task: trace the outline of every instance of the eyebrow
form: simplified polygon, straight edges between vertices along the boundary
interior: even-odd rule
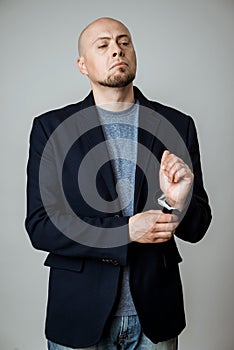
[[[98,37],[93,43],[94,45],[97,41],[104,40],[111,40],[111,37],[105,36],[101,37]],[[130,36],[127,34],[121,34],[117,36],[117,40],[124,38],[128,38],[130,41]]]

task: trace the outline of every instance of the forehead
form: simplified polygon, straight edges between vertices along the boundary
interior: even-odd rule
[[[103,20],[102,21],[98,21],[89,26],[84,34],[84,40],[87,44],[91,44],[100,38],[114,38],[120,36],[125,35],[130,37],[130,34],[127,28],[121,23],[117,21]]]

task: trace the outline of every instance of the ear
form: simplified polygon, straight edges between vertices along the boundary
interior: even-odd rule
[[[82,74],[88,75],[87,69],[86,68],[85,61],[83,56],[79,57],[77,60],[77,64],[78,68]]]

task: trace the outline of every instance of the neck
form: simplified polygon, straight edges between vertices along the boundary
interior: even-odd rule
[[[93,94],[95,102],[96,105],[104,109],[117,112],[128,108],[134,103],[134,97],[133,84],[129,84],[128,86],[121,88],[112,88],[100,86],[96,87],[97,86],[92,86]]]

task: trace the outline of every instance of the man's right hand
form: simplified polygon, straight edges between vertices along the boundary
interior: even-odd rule
[[[151,210],[136,214],[129,219],[129,230],[130,240],[141,243],[162,243],[167,241],[171,239],[179,223],[177,215],[171,214],[165,214],[160,210]]]

